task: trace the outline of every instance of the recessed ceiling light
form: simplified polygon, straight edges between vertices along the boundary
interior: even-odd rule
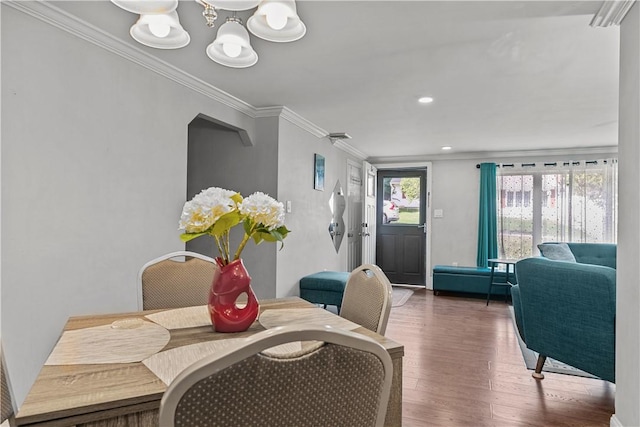
[[[418,102],[423,104],[427,104],[433,102],[434,99],[431,97],[426,96],[418,99]]]
[[[453,148],[450,146],[444,146],[440,148],[443,150],[450,150]]]

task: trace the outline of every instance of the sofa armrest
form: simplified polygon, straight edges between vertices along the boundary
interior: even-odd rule
[[[610,267],[550,260],[543,258],[528,258],[518,262],[516,268],[518,283],[518,298],[521,310],[521,328],[524,333],[523,338],[529,348],[544,355],[561,361],[610,381],[614,381],[615,365],[615,325],[616,271]]]

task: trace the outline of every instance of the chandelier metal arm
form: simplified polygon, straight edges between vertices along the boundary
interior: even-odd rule
[[[203,0],[198,1],[203,5],[204,9],[202,14],[206,21],[206,25],[210,28],[214,28],[218,15],[215,7]]]

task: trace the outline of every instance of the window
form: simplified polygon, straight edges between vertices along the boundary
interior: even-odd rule
[[[594,162],[575,162],[538,170],[534,167],[519,171],[501,169],[497,178],[498,210],[498,248],[500,257],[516,259],[537,255],[536,245],[542,242],[551,241],[616,243],[617,239],[617,160],[609,160]]]
[[[382,224],[395,224],[416,225],[420,224],[420,198],[421,190],[420,177],[383,177],[383,201]]]

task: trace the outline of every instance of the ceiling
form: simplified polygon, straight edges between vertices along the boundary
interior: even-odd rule
[[[327,1],[297,0],[298,13],[307,27],[307,35],[297,42],[278,44],[251,37],[252,44],[259,56],[258,64],[248,69],[229,69],[209,60],[204,49],[215,38],[215,30],[207,28],[201,15],[202,7],[193,0],[181,0],[178,9],[181,23],[191,36],[191,44],[179,50],[158,50],[139,45],[129,37],[128,29],[138,18],[107,1],[76,2],[72,1],[56,2],[58,7],[111,34],[256,107],[284,106],[328,132],[345,132],[353,137],[347,143],[372,159],[426,158],[442,154],[441,146],[452,146],[450,153],[479,153],[550,149],[588,149],[617,146],[618,64],[619,27],[595,28],[588,26],[601,1]],[[432,104],[419,105],[416,98],[427,95],[436,99]],[[228,13],[220,10],[217,27]],[[249,17],[251,12],[239,12],[240,17]]]

